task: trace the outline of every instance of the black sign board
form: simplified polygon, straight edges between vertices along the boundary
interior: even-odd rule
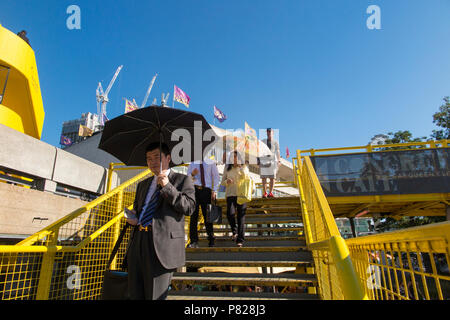
[[[436,149],[419,149],[403,151],[387,151],[372,153],[346,154],[321,156],[312,156],[311,160],[326,196],[350,196],[369,195],[402,194],[445,193],[450,193],[450,167],[449,162],[450,148],[440,148]]]

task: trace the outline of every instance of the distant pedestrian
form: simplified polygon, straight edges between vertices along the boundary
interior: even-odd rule
[[[197,161],[193,162],[189,165],[187,175],[191,177],[194,181],[196,205],[195,210],[190,219],[190,242],[189,247],[194,248],[198,247],[198,227],[199,209],[201,208],[204,219],[210,247],[214,246],[215,239],[213,229],[213,224],[206,222],[207,205],[216,200],[217,193],[220,182],[220,176],[216,165],[213,160],[208,159],[203,161]]]
[[[21,38],[31,47],[29,40],[26,36],[27,32],[24,30],[23,30],[18,33],[16,34]]]
[[[245,223],[246,203],[241,205],[237,203],[238,197],[238,190],[239,182],[249,174],[248,167],[243,162],[238,152],[234,151],[230,155],[223,173],[221,185],[226,185],[227,216],[232,232],[232,240],[236,242],[238,247],[242,247],[245,239]],[[236,219],[236,210],[237,212],[237,222]]]
[[[262,180],[263,188],[263,198],[274,197],[273,193],[274,185],[274,181],[277,172],[281,163],[281,160],[279,144],[276,140],[273,139],[273,129],[267,127],[267,139],[261,140],[268,146],[272,153],[271,157],[264,157],[260,158],[260,175]],[[269,179],[269,191],[267,194],[267,179]]]

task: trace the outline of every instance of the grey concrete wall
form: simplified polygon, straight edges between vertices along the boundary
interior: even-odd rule
[[[57,148],[57,153],[52,180],[59,183],[65,184],[86,190],[98,193],[103,193],[105,189],[105,185],[107,178],[107,169],[100,166],[89,161]]]
[[[101,133],[97,133],[90,137],[85,140],[67,147],[64,150],[87,160],[105,168],[108,168],[111,162],[116,163],[120,163],[121,161],[108,153],[98,148],[99,143],[101,138]]]
[[[37,178],[50,180],[55,182],[95,193],[104,193],[106,186],[108,169],[95,163],[29,136],[0,124],[0,166],[18,171],[25,174],[33,176]],[[116,173],[113,173],[112,185],[113,189],[120,182]]]
[[[75,210],[87,204],[87,202],[70,198],[16,186],[11,184],[0,183],[0,199],[1,203],[0,210],[0,234],[4,237],[8,235],[20,235],[29,236],[51,224]]]
[[[56,155],[56,148],[46,143],[27,135],[10,128],[0,123],[0,165],[8,168],[46,179],[51,179],[53,174],[53,167]]]

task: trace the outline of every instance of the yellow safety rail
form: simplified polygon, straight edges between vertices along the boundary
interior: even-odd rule
[[[365,292],[371,299],[382,300],[402,300],[406,299],[417,300],[450,300],[450,275],[448,267],[450,260],[450,222],[439,223],[392,232],[350,239],[346,240],[352,260],[355,264],[360,279],[364,284]]]
[[[397,231],[343,240],[339,233],[331,211],[311,162],[308,156],[301,157],[300,150],[297,150],[297,157],[293,159],[294,174],[298,183],[308,249],[312,250],[315,263],[315,271],[319,281],[319,293],[323,299],[344,299],[409,300],[427,299],[446,300],[450,299],[450,222],[439,223]],[[448,140],[441,141],[373,146],[371,147],[393,147],[403,149],[408,146],[424,146],[428,144],[431,148],[448,146]],[[306,150],[312,155],[319,151],[340,151],[366,148],[366,152],[377,152],[366,146],[358,147]]]
[[[132,207],[136,188],[138,183],[152,174],[147,170],[107,193],[19,243],[15,245],[0,245],[0,300],[19,299],[56,299],[61,300],[72,299],[96,299],[100,296],[104,271],[110,254],[125,220],[123,216],[124,207]],[[124,255],[128,234],[112,265],[113,269],[122,262]]]
[[[315,271],[318,279],[319,293],[322,299],[329,300],[350,299],[354,300],[367,299],[367,296],[357,275],[350,256],[348,248],[344,240],[340,234],[329,206],[309,157],[304,157],[302,163],[300,155],[300,151],[298,149],[294,165],[294,173],[299,189],[302,211],[302,215],[308,249],[312,251]]]
[[[368,145],[363,146],[343,147],[333,148],[315,149],[301,150],[300,154],[308,153],[312,156],[317,156],[316,153],[319,152],[326,152],[328,156],[331,152],[342,151],[365,150],[362,152],[381,152],[385,150],[376,150],[381,149],[389,148],[394,149],[388,151],[395,151],[408,150],[408,147],[433,148],[437,148],[439,147],[444,148],[448,147],[449,140],[445,139],[437,141],[414,142],[394,144]]]

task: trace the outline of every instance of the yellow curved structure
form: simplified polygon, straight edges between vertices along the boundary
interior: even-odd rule
[[[0,95],[5,87],[3,99],[0,104],[0,123],[31,136],[40,139],[45,115],[42,99],[36,62],[34,51],[23,39],[0,25],[0,69],[6,70],[9,69],[9,75],[6,77],[7,71],[0,73]]]

